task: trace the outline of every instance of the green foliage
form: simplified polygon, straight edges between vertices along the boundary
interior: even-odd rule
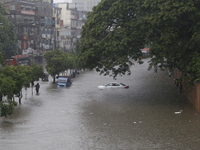
[[[147,39],[150,44],[151,42],[151,53],[153,57],[150,64],[150,68],[154,67],[156,69],[159,67],[166,67],[168,62],[171,62],[173,68],[178,68],[182,72],[183,78],[187,80],[192,83],[200,79],[199,72],[199,65],[198,61],[200,60],[199,53],[200,52],[199,35],[200,27],[199,29],[200,20],[199,22],[200,12],[199,6],[200,2],[198,1],[191,1],[193,0],[185,1],[174,1],[170,0],[166,1],[162,0],[147,0],[143,6],[144,10],[148,10],[143,18],[144,26],[147,27]]]
[[[18,104],[15,102],[10,100],[6,102],[4,101],[0,101],[0,117],[5,117],[12,114],[14,109],[14,105],[15,106]]]
[[[82,68],[96,69],[100,74],[116,76],[125,74],[126,73],[130,74],[130,66],[137,61],[137,62],[141,62],[139,58],[141,54],[140,49],[146,45],[150,45],[150,50],[152,57],[149,68],[154,68],[156,72],[158,68],[164,69],[169,63],[172,64],[169,69],[178,68],[186,78],[190,79],[191,82],[200,81],[199,71],[200,69],[199,63],[200,43],[199,44],[200,36],[200,1],[194,0],[181,1],[177,0],[118,0],[102,0],[97,6],[93,8],[93,11],[88,13],[86,22],[82,29],[81,38],[79,45],[79,63]]]
[[[0,84],[1,87],[0,88],[5,88],[4,95],[3,93],[4,96],[9,95],[9,97],[13,97],[14,94],[19,94],[22,88],[27,85],[32,81],[32,73],[33,75],[32,69],[28,66],[5,66],[1,68],[0,69],[0,76],[2,76],[1,80],[2,79],[3,80],[2,83],[6,82],[4,83],[6,84]]]
[[[8,13],[7,12],[4,7],[3,7],[1,3],[0,6],[0,23],[3,23],[0,26],[0,52],[2,52],[3,57],[8,57],[12,56],[16,53],[17,43],[15,34],[14,29],[14,25],[10,22],[8,21],[4,15]]]
[[[32,80],[33,81],[39,80],[40,77],[41,79],[44,75],[44,70],[42,65],[31,64],[33,65],[31,66],[32,72],[32,78],[31,76]]]
[[[46,68],[48,72],[51,76],[55,78],[55,76],[60,74],[62,72],[68,69],[71,69],[75,67],[75,58],[74,60],[75,56],[71,53],[66,53],[61,51],[57,49],[58,50],[52,51],[48,51],[44,56],[47,62],[47,64]]]
[[[102,1],[98,6],[94,7],[93,11],[88,14],[87,19],[83,28],[81,37],[81,41],[79,46],[80,50],[79,58],[81,67],[91,69],[96,68],[96,70],[105,75],[117,76],[118,74],[123,75],[127,72],[130,74],[130,67],[133,63],[132,59],[141,63],[140,57],[141,55],[140,49],[144,47],[144,32],[139,32],[141,25],[139,20],[140,16],[137,16],[138,8],[134,5],[135,1],[111,0]],[[138,1],[136,5],[141,5]]]
[[[0,68],[0,96],[2,96],[7,99],[0,101],[0,116],[5,116],[9,115],[13,113],[13,109],[16,104],[16,102],[12,101],[13,96],[15,95],[19,95],[23,87],[29,87],[31,82],[37,80],[44,75],[42,66],[38,66],[33,64],[32,67],[28,66],[5,66]]]
[[[13,110],[13,108],[15,105],[16,104],[12,99],[14,95],[18,95],[21,91],[23,87],[29,85],[32,79],[32,74],[33,74],[32,70],[33,69],[28,66],[5,66],[0,68],[0,96],[2,96],[6,98],[5,100],[1,101],[0,102],[1,116],[6,116],[12,114]]]

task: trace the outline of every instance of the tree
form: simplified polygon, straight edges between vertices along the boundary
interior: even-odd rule
[[[145,34],[141,28],[139,8],[141,4],[139,0],[138,1],[134,0],[103,0],[95,7],[92,12],[88,13],[86,22],[82,30],[81,36],[81,40],[79,44],[80,52],[79,58],[80,62],[79,64],[84,68],[92,69],[94,68],[102,74],[106,75],[110,75],[116,77],[118,74],[123,75],[127,72],[130,74],[130,66],[134,64],[132,59],[139,63],[141,63],[140,57],[142,54],[140,50],[144,46],[145,38]]]
[[[23,87],[29,87],[31,82],[32,82],[39,79],[39,78],[43,76],[43,70],[42,66],[31,65],[33,66],[5,66],[0,68],[0,98],[1,96],[0,105],[0,116],[5,116],[9,115],[13,113],[14,106],[17,104],[12,97],[17,96],[19,97],[19,103],[21,103],[22,94],[21,93]],[[3,101],[2,97],[6,98]]]
[[[1,98],[0,105],[0,116],[6,116],[12,114],[14,106],[16,105],[16,103],[13,99],[14,95],[18,95],[19,99],[19,103],[21,103],[21,97],[22,99],[21,91],[23,87],[28,85],[31,81],[32,70],[31,69],[29,66],[5,66],[0,68],[0,94]],[[3,99],[2,101],[2,97],[5,97],[4,101]]]
[[[91,69],[96,68],[97,71],[106,75],[111,74],[114,76],[120,74],[130,73],[129,67],[133,64],[130,58],[140,62],[140,49],[146,45],[150,45],[150,50],[152,57],[150,63],[150,69],[153,68],[156,70],[160,68],[168,67],[169,69],[178,68],[187,79],[192,82],[200,80],[200,71],[199,67],[200,53],[200,46],[199,42],[200,36],[200,20],[199,22],[200,14],[200,1],[196,0],[178,1],[180,0],[125,0],[127,1],[119,0],[103,0],[94,8],[92,12],[88,13],[86,21],[81,34],[81,40],[79,45],[80,51],[79,58],[83,68],[87,68]]]
[[[200,23],[199,19],[200,15],[200,2],[195,0],[181,1],[175,1],[169,0],[167,1],[161,0],[152,1],[154,0],[149,0],[144,3],[143,7],[146,11],[145,18],[143,18],[143,22],[144,22],[147,29],[147,39],[150,44],[151,42],[151,53],[154,57],[151,59],[150,68],[154,67],[156,70],[159,66],[160,68],[166,67],[170,63],[170,69],[177,68],[182,72],[183,77],[187,79],[191,83],[200,79],[199,72],[199,66],[198,68],[200,57],[199,53],[200,43],[199,45],[200,29],[199,25]]]
[[[44,77],[44,70],[42,65],[40,65],[32,64],[31,66],[32,72],[31,76],[32,80],[31,79],[32,83],[33,86],[34,81],[40,80],[38,79]]]
[[[4,58],[5,57],[9,57],[15,55],[17,50],[17,42],[14,30],[14,25],[10,22],[8,21],[4,15],[8,13],[2,5],[1,3],[0,5],[0,24],[1,22],[0,29],[0,52],[2,52]]]
[[[72,54],[63,52],[57,49],[58,50],[52,51],[48,51],[48,52],[44,54],[44,56],[47,62],[47,64],[46,68],[49,74],[54,78],[53,82],[55,82],[55,78],[57,74],[58,75],[62,72],[68,69],[74,68],[73,67],[74,64],[73,60],[73,56]]]

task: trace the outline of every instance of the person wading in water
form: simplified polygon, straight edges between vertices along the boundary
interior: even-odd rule
[[[36,92],[36,94],[39,94],[39,90],[40,86],[38,82],[35,86]]]

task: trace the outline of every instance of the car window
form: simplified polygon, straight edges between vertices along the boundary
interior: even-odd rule
[[[112,83],[109,83],[104,86],[112,86]]]
[[[120,82],[121,85],[126,86],[125,84],[121,83]]]

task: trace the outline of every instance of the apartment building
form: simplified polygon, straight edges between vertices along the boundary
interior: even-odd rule
[[[70,7],[74,7],[77,8],[78,11],[92,11],[92,8],[97,5],[98,5],[98,3],[102,0],[72,0],[72,4],[71,2]]]
[[[84,11],[77,11],[77,7],[69,8],[69,3],[58,3],[52,4],[53,0],[23,0],[19,1],[11,0],[7,0],[2,4],[11,12],[7,17],[15,26],[16,33],[18,42],[18,54],[25,54],[25,52],[29,53],[30,49],[31,51],[30,55],[37,50],[37,54],[42,54],[49,50],[54,50],[58,48],[64,51],[71,51],[75,49],[77,40],[81,37],[80,32],[86,18],[85,16],[86,12]]]
[[[59,48],[63,50],[64,51],[71,51],[75,49],[77,40],[80,38],[80,34],[81,28],[84,23],[85,19],[85,13],[87,12],[81,11],[77,11],[77,8],[69,8],[70,4],[68,3],[55,3],[54,6],[62,9],[60,19],[60,27],[56,28],[57,37],[58,41],[55,43],[58,43]]]
[[[38,29],[36,25],[35,27],[36,10],[35,3],[24,1],[9,1],[11,2],[6,2],[4,3],[4,7],[5,7],[9,10],[10,14],[5,16],[15,25],[15,30],[17,37],[19,49],[18,48],[19,52],[20,53],[24,52],[22,51],[28,49],[29,47],[36,48],[35,39],[37,39],[38,38],[36,33],[38,33]]]

